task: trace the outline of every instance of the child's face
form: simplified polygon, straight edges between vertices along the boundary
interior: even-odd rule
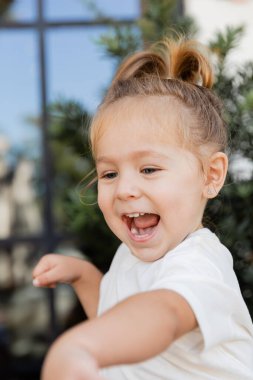
[[[180,147],[175,129],[177,123],[174,106],[171,106],[171,116],[166,119],[166,128],[158,125],[162,118],[162,107],[151,103],[136,105],[136,99],[127,99],[127,107],[120,107],[121,101],[112,106],[111,111],[116,116],[106,118],[102,134],[97,144],[96,157],[98,177],[98,203],[107,223],[116,236],[128,246],[133,254],[143,261],[154,261],[160,258],[167,252],[176,246],[190,233],[201,227],[201,222],[206,200],[203,195],[204,177],[201,173],[199,160],[190,151]]]

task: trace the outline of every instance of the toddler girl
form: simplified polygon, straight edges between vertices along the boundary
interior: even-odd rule
[[[203,214],[208,200],[217,196],[225,181],[228,162],[226,153],[227,129],[223,120],[220,101],[211,91],[213,80],[212,70],[202,47],[193,41],[180,40],[176,42],[166,40],[149,51],[139,52],[130,57],[121,65],[103,102],[93,120],[90,131],[91,146],[96,165],[98,184],[98,203],[108,225],[122,242],[116,253],[108,273],[104,276],[90,263],[78,259],[56,255],[45,255],[33,272],[35,286],[53,286],[61,282],[72,284],[90,320],[73,328],[58,338],[49,351],[42,372],[42,380],[66,379],[113,380],[253,380],[253,329],[251,319],[241,294],[233,268],[232,256],[213,233],[202,225]]]

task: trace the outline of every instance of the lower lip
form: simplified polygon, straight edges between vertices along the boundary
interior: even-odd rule
[[[153,239],[157,232],[157,231],[160,221],[159,221],[157,225],[154,228],[153,232],[151,234],[141,235],[137,236],[137,235],[132,234],[128,227],[127,226],[127,231],[129,236],[134,242],[141,243],[146,242],[152,239]]]

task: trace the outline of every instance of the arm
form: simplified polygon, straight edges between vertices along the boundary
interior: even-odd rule
[[[50,287],[55,287],[57,283],[68,283],[72,285],[88,317],[91,318],[96,317],[99,294],[100,283],[103,275],[94,265],[84,260],[56,254],[44,255],[33,271],[33,283],[35,286]]]
[[[103,275],[94,265],[88,262],[82,262],[85,263],[85,269],[83,265],[82,276],[78,279],[72,283],[72,285],[88,317],[92,318],[96,317],[99,298],[100,283],[102,279]]]
[[[93,380],[93,377],[85,377],[85,372],[89,366],[89,361],[85,360],[86,355],[90,355],[99,367],[103,367],[120,364],[128,364],[142,361],[150,358],[165,350],[173,341],[196,327],[197,323],[193,312],[186,300],[175,292],[167,290],[158,290],[138,294],[128,298],[97,318],[77,326],[70,330],[58,339],[52,347],[46,360],[44,366],[42,380],[53,380],[53,375],[63,380],[67,379],[59,364],[65,352],[68,357],[67,369],[72,375],[72,380],[86,379]],[[97,373],[94,369],[94,380],[96,379]]]

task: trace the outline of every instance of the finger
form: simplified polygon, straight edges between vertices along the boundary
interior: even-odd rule
[[[58,274],[56,270],[52,269],[53,270],[48,270],[47,272],[43,272],[41,275],[37,276],[33,279],[33,285],[37,287],[55,287],[59,280]]]
[[[38,287],[40,287],[53,288],[51,289],[56,288],[57,284],[57,283],[48,284],[46,285],[39,282],[41,281],[39,281],[35,278],[34,280],[33,278],[32,284],[33,282],[33,286]]]
[[[41,259],[34,269],[32,274],[34,278],[40,276],[42,273],[47,271],[51,269],[54,265],[54,261],[52,255],[46,255]]]

